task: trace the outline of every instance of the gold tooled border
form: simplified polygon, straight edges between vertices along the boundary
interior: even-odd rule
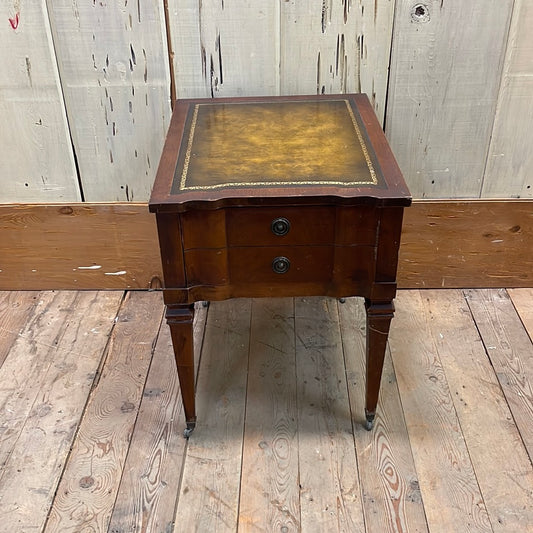
[[[205,105],[216,105],[214,104],[196,104],[193,113],[180,183],[180,190],[209,190],[233,187],[283,186],[302,185],[335,185],[347,187],[348,186],[377,185],[378,182],[375,170],[362,134],[350,104],[348,100],[344,99],[342,100],[328,100],[328,102],[338,102],[343,101],[346,105],[358,139],[360,143],[367,166],[371,177],[371,181],[343,181],[323,180],[301,181],[276,181],[232,182],[201,186],[187,186],[186,183],[196,125],[200,106]],[[247,103],[235,103],[229,105],[251,105]]]

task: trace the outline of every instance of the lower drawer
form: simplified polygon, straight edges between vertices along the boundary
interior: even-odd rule
[[[208,286],[237,285],[242,289],[260,284],[272,285],[317,283],[322,284],[332,283],[347,286],[354,283],[369,283],[373,276],[375,257],[375,248],[368,246],[341,247],[331,246],[271,246],[267,247],[239,247],[215,249],[195,249],[185,251],[185,267],[188,287],[204,285]]]
[[[243,285],[268,282],[273,284],[282,283],[309,282],[326,281],[330,279],[332,274],[334,257],[334,246],[299,246],[297,247],[267,247],[263,248],[245,247],[236,247],[229,250],[228,264],[231,282]]]

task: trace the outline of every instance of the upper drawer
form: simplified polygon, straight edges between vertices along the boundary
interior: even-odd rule
[[[318,245],[323,244],[333,244],[335,240],[335,208],[329,207],[289,207],[267,208],[235,208],[227,210],[227,232],[228,246],[264,246],[308,244]]]
[[[223,248],[240,246],[319,245],[375,245],[379,215],[379,209],[366,206],[349,207],[317,206],[259,207],[237,207],[212,210],[193,210],[180,214],[182,229],[183,246],[185,250],[201,248]]]

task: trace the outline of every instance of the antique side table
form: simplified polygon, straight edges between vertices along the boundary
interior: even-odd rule
[[[364,297],[367,317],[366,427],[371,430],[374,420],[396,286],[396,275],[403,209],[411,203],[410,194],[366,95],[358,94],[285,97],[177,100],[148,208],[156,214],[164,278],[164,296],[182,394],[187,427],[184,435],[188,437],[196,424],[192,329],[195,301],[228,299],[233,297],[300,296]]]

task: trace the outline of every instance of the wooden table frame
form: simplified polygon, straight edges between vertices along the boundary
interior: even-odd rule
[[[394,314],[393,300],[396,293],[396,276],[403,210],[411,201],[410,194],[366,95],[324,95],[316,96],[199,100],[183,100],[176,103],[149,206],[156,215],[164,278],[164,298],[182,394],[188,437],[196,425],[193,330],[194,302],[226,299],[236,297],[303,296],[320,295],[336,297],[361,296],[365,298],[367,336],[366,351],[366,384],[365,427],[371,430],[375,417],[384,358],[391,320]],[[345,101],[374,182],[351,185],[324,180],[298,185],[251,183],[235,186],[204,185],[188,188],[186,182],[191,153],[195,156],[193,135],[202,136],[202,130],[194,132],[197,109],[203,104],[210,111],[237,103],[249,104],[261,112],[265,105],[302,103],[322,104]]]

